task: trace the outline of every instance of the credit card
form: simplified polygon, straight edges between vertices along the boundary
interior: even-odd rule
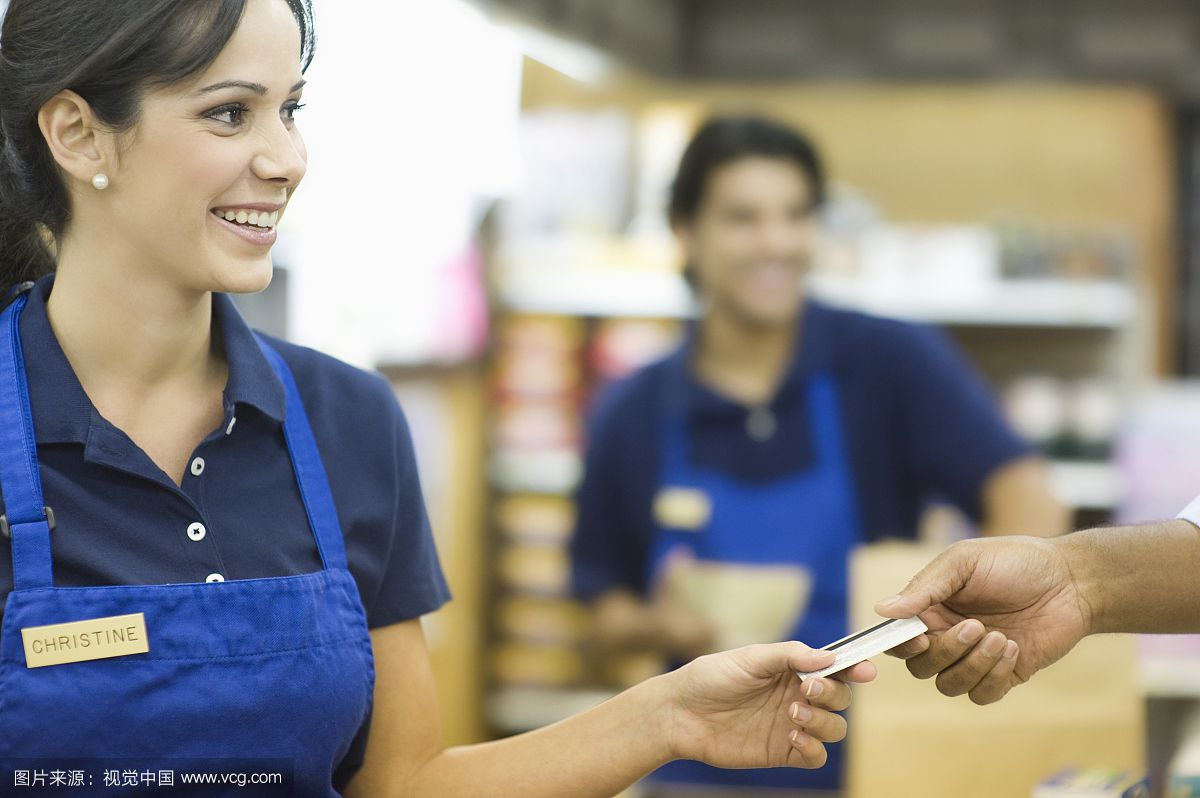
[[[917,637],[927,631],[927,626],[917,617],[902,619],[889,619],[827,645],[820,650],[834,652],[836,657],[833,665],[817,671],[809,672],[796,672],[801,679],[826,676],[843,670],[887,651]]]

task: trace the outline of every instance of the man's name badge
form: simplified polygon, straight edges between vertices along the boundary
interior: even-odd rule
[[[28,669],[33,668],[144,653],[149,651],[144,614],[137,613],[65,623],[25,628],[21,630]]]
[[[707,525],[712,515],[712,501],[706,493],[698,489],[681,487],[664,487],[656,495],[653,506],[653,512],[656,522],[664,528],[691,531],[699,531]]]

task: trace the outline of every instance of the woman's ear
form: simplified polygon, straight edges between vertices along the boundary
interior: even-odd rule
[[[54,160],[67,176],[88,185],[96,174],[109,174],[114,167],[115,145],[113,134],[99,122],[86,100],[74,91],[62,90],[43,105],[38,112],[38,125]]]
[[[674,235],[680,244],[686,260],[690,262],[692,260],[694,244],[694,235],[691,225],[682,220],[676,219],[671,221],[671,228]]]

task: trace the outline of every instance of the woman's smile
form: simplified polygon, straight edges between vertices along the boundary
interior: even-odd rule
[[[251,205],[223,206],[212,209],[210,215],[219,227],[237,236],[242,240],[257,246],[269,247],[275,243],[277,237],[276,228],[283,206],[279,204],[249,204]]]

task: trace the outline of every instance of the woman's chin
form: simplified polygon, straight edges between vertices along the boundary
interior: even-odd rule
[[[242,294],[256,293],[264,290],[270,285],[273,274],[273,265],[270,256],[245,264],[237,270],[224,268],[218,276],[218,287],[212,289],[223,293]]]
[[[768,327],[792,324],[800,310],[802,299],[798,297],[787,297],[777,296],[771,297],[760,297],[753,301],[746,301],[740,302],[740,315],[749,322],[758,326]]]

